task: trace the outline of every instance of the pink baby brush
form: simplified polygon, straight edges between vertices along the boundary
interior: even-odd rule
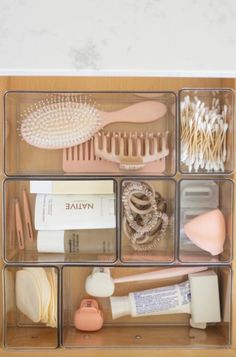
[[[156,101],[146,100],[117,111],[105,112],[100,110],[92,103],[87,101],[86,97],[70,95],[71,96],[57,96],[47,99],[35,104],[27,109],[22,116],[21,127],[21,137],[28,143],[39,148],[52,149],[60,149],[75,146],[87,141],[97,132],[108,124],[118,122],[141,123],[151,122],[165,115],[166,111],[166,105]]]

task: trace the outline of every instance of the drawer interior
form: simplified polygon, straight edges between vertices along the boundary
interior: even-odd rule
[[[0,125],[4,138],[1,163],[1,182],[10,176],[3,185],[3,262],[3,287],[2,292],[4,324],[4,348],[9,349],[51,350],[57,348],[101,348],[146,349],[183,348],[194,354],[194,349],[223,348],[235,347],[233,332],[236,311],[231,310],[234,293],[232,286],[232,279],[235,263],[233,259],[233,223],[235,216],[233,205],[234,187],[233,183],[234,157],[234,93],[226,88],[235,88],[235,79],[173,78],[94,78],[24,78],[10,77],[2,80],[4,90],[9,91],[5,96],[5,115]],[[39,149],[28,144],[20,138],[19,131],[24,110],[45,98],[52,92],[89,96],[92,102],[98,102],[104,111],[119,110],[130,105],[150,100],[164,103],[168,107],[165,116],[150,124],[123,124],[122,130],[131,132],[139,130],[169,131],[168,144],[170,153],[159,166],[152,166],[145,172],[134,170],[121,169],[117,166],[108,166],[100,172],[92,165],[83,167],[76,172],[68,171],[63,161],[63,151]],[[31,211],[34,216],[35,195],[29,193],[29,180],[68,180],[95,179],[115,180],[116,226],[111,232],[102,232],[112,238],[116,249],[110,254],[74,254],[38,253],[35,239],[33,243],[26,242],[25,251],[19,251],[16,236],[14,246],[10,246],[11,234],[11,209],[9,203],[17,197],[21,199],[22,191],[25,187],[28,193]],[[94,267],[110,267],[113,278],[161,269],[165,269],[167,265],[172,267],[187,266],[201,266],[204,263],[217,274],[219,285],[221,316],[221,322],[207,324],[207,329],[198,329],[190,326],[188,314],[134,317],[126,316],[116,320],[112,318],[109,298],[96,298],[104,316],[104,324],[101,330],[95,332],[77,330],[74,325],[74,315],[83,298],[92,298],[85,292],[85,280]],[[222,89],[220,96],[221,103],[229,108],[229,129],[227,133],[227,158],[224,172],[210,173],[205,171],[189,172],[188,167],[181,162],[181,126],[179,120],[180,101],[188,94],[192,99],[197,94],[200,99],[210,104],[214,88]],[[122,203],[122,185],[125,180],[148,180],[166,197],[168,204],[168,215],[173,218],[173,224],[168,232],[168,242],[162,242],[155,254],[136,252],[131,248],[127,237],[122,229],[123,212]],[[227,230],[227,235],[222,254],[214,257],[181,238],[182,225],[181,182],[185,180],[210,180],[219,186],[219,208],[224,214]],[[47,269],[55,269],[57,273],[57,328],[52,328],[40,323],[33,323],[22,314],[16,306],[15,295],[15,285],[16,273],[25,267],[37,267]],[[168,279],[155,281],[143,281],[119,284],[115,288],[114,296],[126,296],[131,292],[181,283],[187,279],[186,275]],[[120,124],[111,123],[106,129],[112,132],[120,130]],[[187,88],[198,88],[198,92],[192,91]],[[183,89],[178,99],[175,94]],[[212,88],[207,92],[204,88]]]

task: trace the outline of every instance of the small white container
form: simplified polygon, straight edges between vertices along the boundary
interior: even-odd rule
[[[95,230],[71,230],[65,231],[59,230],[61,231],[38,231],[37,238],[37,251],[40,253],[78,253],[107,254],[115,252],[115,241],[111,229],[111,234],[108,234],[107,229],[103,234]]]
[[[36,196],[35,211],[35,229],[40,230],[59,230],[82,229],[91,229],[114,228],[116,227],[115,207],[115,202],[114,195],[46,195],[40,194]]]

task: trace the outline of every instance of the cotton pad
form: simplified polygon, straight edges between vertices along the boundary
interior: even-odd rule
[[[25,267],[21,270],[17,271],[16,276],[16,294],[17,308],[31,320],[34,322],[40,322],[44,323],[48,326],[53,327],[57,327],[57,279],[55,270],[51,268],[46,269],[40,268]]]
[[[51,296],[50,303],[48,309],[48,315],[47,326],[54,327],[56,327],[57,322],[56,313],[56,303],[57,299],[56,293],[55,274],[54,270],[51,270],[51,269],[47,272],[47,276],[51,289]]]
[[[48,310],[51,297],[51,288],[45,270],[42,268],[29,268],[27,267],[22,269],[28,271],[32,274],[33,274],[37,283],[38,284],[41,296],[41,321],[43,322],[47,322],[48,318]]]
[[[33,274],[25,270],[21,270],[16,272],[16,305],[18,309],[32,321],[36,323],[40,321],[42,312],[41,307],[42,306],[41,301],[41,296],[39,287],[35,278]]]

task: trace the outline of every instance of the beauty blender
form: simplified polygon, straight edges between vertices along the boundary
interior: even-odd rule
[[[208,252],[214,256],[222,253],[226,234],[225,217],[219,209],[215,209],[210,211],[196,217],[187,223],[184,227],[184,231],[186,235],[195,245],[204,250]]]

